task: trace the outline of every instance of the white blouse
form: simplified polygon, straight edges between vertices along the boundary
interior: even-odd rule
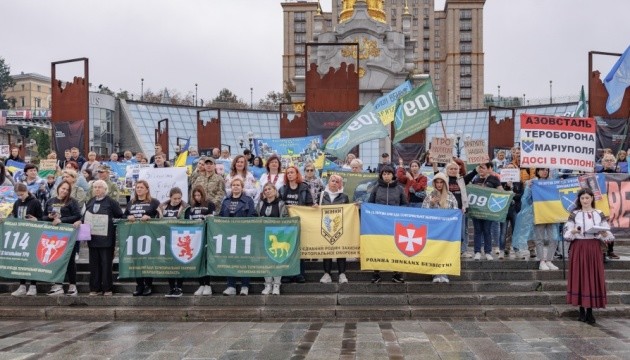
[[[598,239],[602,241],[609,241],[614,240],[614,236],[610,231],[606,231],[605,236],[601,236],[599,233],[595,234],[586,234],[585,232],[593,226],[600,226],[609,227],[607,217],[599,210],[595,209],[591,211],[573,210],[564,226],[564,239],[568,241],[583,239]],[[574,234],[571,230],[579,228],[580,232]]]

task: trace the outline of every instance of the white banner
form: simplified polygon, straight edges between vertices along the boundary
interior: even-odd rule
[[[155,168],[150,167],[148,168],[140,168],[138,179],[141,180],[146,180],[149,184],[151,197],[163,202],[169,199],[169,192],[174,187],[179,187],[182,191],[182,199],[187,202],[189,201],[188,192],[188,179],[185,167]]]

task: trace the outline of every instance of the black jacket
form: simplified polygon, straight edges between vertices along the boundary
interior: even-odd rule
[[[19,199],[14,203],[12,213],[13,217],[21,219],[26,219],[26,216],[29,215],[36,217],[38,220],[42,219],[43,214],[42,207],[40,201],[36,199],[33,195],[29,193],[28,197],[23,201]]]
[[[86,210],[83,218],[83,222],[86,223],[86,217],[93,215],[102,215],[107,216],[108,227],[107,228],[107,235],[94,235],[94,229],[92,229],[92,235],[91,239],[88,243],[88,246],[94,248],[114,248],[116,236],[113,221],[115,219],[119,219],[123,217],[123,212],[118,202],[106,195],[103,199],[99,200],[94,197],[89,200],[86,205]]]
[[[48,221],[54,221],[47,216],[54,211],[59,211],[60,215],[61,215],[60,219],[62,223],[68,224],[72,224],[77,221],[81,219],[81,210],[78,203],[75,199],[71,198],[67,204],[63,204],[62,201],[55,197],[50,199],[46,202],[46,206],[45,211],[43,215],[43,220]]]

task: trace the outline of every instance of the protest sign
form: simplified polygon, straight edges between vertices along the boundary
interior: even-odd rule
[[[610,212],[609,223],[615,234],[622,234],[627,237],[630,235],[630,175],[626,174],[614,174],[605,174],[606,190]]]
[[[6,157],[10,156],[10,145],[0,145],[0,157]]]
[[[483,139],[472,139],[468,140],[464,140],[464,147],[467,157],[467,164],[483,164],[489,162],[489,158],[488,154],[486,141]]]
[[[186,169],[182,167],[178,168],[171,167],[169,168],[157,168],[150,167],[146,168],[140,168],[138,178],[140,180],[145,180],[149,183],[151,195],[152,197],[158,199],[161,203],[169,199],[169,192],[174,187],[179,187],[182,192],[182,199],[188,199],[188,179]]]
[[[474,185],[467,185],[466,190],[468,195],[469,205],[467,212],[468,217],[477,219],[502,222],[505,221],[514,193],[492,188],[485,187]]]
[[[500,172],[500,178],[501,182],[520,182],[520,169],[516,168],[502,168]]]
[[[450,138],[441,138],[433,137],[430,150],[430,161],[438,163],[449,163],[453,159],[454,140]]]
[[[2,237],[0,241],[0,277],[18,279],[52,282],[62,282],[65,276],[68,263],[72,254],[76,238],[76,230],[69,224],[52,225],[48,222],[39,222],[15,219],[7,219],[0,226]]]
[[[326,182],[330,175],[336,174],[343,178],[343,193],[347,195],[351,202],[360,201],[367,201],[372,190],[376,183],[379,175],[375,173],[356,173],[344,171],[327,171],[322,177]],[[318,203],[319,199],[313,199]]]
[[[289,215],[301,218],[301,259],[330,259],[352,257],[359,257],[359,217],[357,205],[352,204],[330,205],[315,207],[295,206],[289,206]]]
[[[205,248],[206,240],[204,234],[205,223],[189,220],[154,220],[150,221],[123,222],[118,225],[117,237],[120,248],[119,255],[119,270],[121,278],[153,277],[158,278],[197,278],[205,275]]]
[[[300,255],[300,218],[234,218],[212,217],[207,219],[207,271],[209,275],[246,277],[283,276],[292,276],[300,273],[299,259]]]
[[[462,220],[461,210],[427,209],[380,205],[368,203],[361,206],[361,270],[380,270],[430,274],[460,275],[460,255]]]
[[[559,169],[569,169],[588,172],[592,172],[595,164],[596,136],[595,120],[591,118],[578,118],[525,114],[521,114],[521,128],[520,132],[521,150],[521,156],[520,163],[522,167],[548,168]]]
[[[570,213],[575,207],[575,202],[577,198],[577,194],[581,189],[578,177],[554,180],[536,180],[532,181],[532,192],[534,216],[534,224],[563,223],[567,221]],[[610,214],[607,194],[605,177],[601,174],[596,175],[598,184],[602,194],[602,199],[595,202],[595,207],[600,210],[607,216]]]

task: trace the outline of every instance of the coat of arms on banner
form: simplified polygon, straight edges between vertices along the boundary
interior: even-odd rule
[[[264,247],[267,255],[269,258],[277,263],[284,263],[293,253],[296,249],[297,239],[297,227],[291,226],[269,226],[265,228],[265,243]]]
[[[37,253],[36,253],[38,261],[41,265],[45,266],[59,260],[65,251],[69,239],[69,235],[65,233],[46,231],[44,231],[41,236],[37,246]]]
[[[402,253],[408,257],[415,256],[423,250],[427,241],[427,225],[421,225],[417,227],[412,224],[404,225],[399,222],[395,222],[395,228],[394,239],[397,247]]]
[[[527,140],[523,139],[521,142],[522,150],[527,153],[533,152],[535,143],[534,140],[528,139]]]
[[[174,258],[180,262],[186,264],[193,261],[201,254],[202,248],[202,240],[203,232],[201,228],[183,227],[171,227],[171,248]]]
[[[495,212],[496,213],[502,211],[505,207],[509,205],[508,200],[510,199],[510,195],[508,193],[507,195],[495,194],[494,193],[490,195],[488,202],[488,208],[491,212]]]
[[[563,206],[565,210],[569,213],[573,211],[575,207],[575,203],[580,187],[575,187],[573,188],[569,188],[559,189],[559,195]]]
[[[343,208],[323,208],[321,215],[321,235],[333,246],[342,235],[343,233]]]

